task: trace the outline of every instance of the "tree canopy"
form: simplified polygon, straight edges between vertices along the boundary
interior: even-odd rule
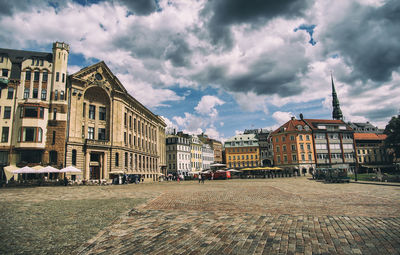
[[[386,148],[390,149],[391,152],[394,153],[396,158],[400,158],[400,115],[392,117],[392,118],[386,126],[384,132],[387,136],[385,143]]]

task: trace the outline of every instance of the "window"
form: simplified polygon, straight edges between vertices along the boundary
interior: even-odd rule
[[[2,127],[2,133],[1,142],[8,142],[9,132],[9,127]]]
[[[2,76],[7,77],[8,77],[8,69],[2,69]]]
[[[60,91],[60,100],[64,100],[64,91]]]
[[[64,84],[65,80],[65,73],[62,73],[62,81]]]
[[[83,105],[82,116],[85,117],[86,105],[86,103],[83,103]]]
[[[286,145],[283,145],[282,148],[283,152],[286,152]]]
[[[285,164],[287,161],[287,157],[288,156],[284,155],[284,160]]]
[[[129,116],[129,128],[132,129],[132,116]]]
[[[335,150],[340,150],[340,144],[336,143],[331,143],[330,145],[329,143],[329,147],[332,151],[332,149]]]
[[[46,71],[45,70],[42,74],[42,82],[47,82],[48,80],[48,72]]]
[[[46,100],[47,96],[47,92],[44,88],[41,93],[41,100]]]
[[[282,136],[282,142],[285,142],[286,138],[285,136]]]
[[[88,139],[94,139],[94,127],[88,127]]]
[[[280,163],[281,162],[281,158],[278,154],[277,159],[278,163]]]
[[[311,161],[312,161],[312,155],[310,154],[308,154],[308,160]]]
[[[276,148],[276,152],[280,152],[280,147],[278,145]]]
[[[106,108],[104,107],[99,107],[99,120],[106,120]]]
[[[129,153],[125,152],[125,167],[128,167],[128,154]],[[139,157],[139,159],[140,159],[140,158]]]
[[[39,71],[35,71],[34,74],[34,81],[39,81],[39,77],[40,73]]]
[[[56,165],[57,163],[57,151],[50,151],[49,155],[50,159],[50,162],[48,162],[52,165]]]
[[[306,140],[309,141],[310,140],[310,136],[308,135],[306,135]]]
[[[59,72],[56,72],[56,82],[60,81],[59,80],[59,76],[60,76]]]
[[[127,134],[128,133],[124,132],[124,143],[126,146],[127,142]]]
[[[11,107],[7,106],[5,106],[4,109],[4,119],[10,119],[11,115]]]
[[[98,131],[98,140],[106,140],[106,129],[104,128],[99,128]]]
[[[303,135],[299,135],[299,140],[302,141],[303,141]]]
[[[132,145],[132,136],[133,135],[129,134],[129,145]]]
[[[9,87],[8,90],[7,99],[13,99],[14,93],[14,88],[13,87]]]
[[[74,148],[72,151],[72,165],[76,166],[77,152]]]
[[[56,120],[57,114],[57,108],[53,108],[53,120]]]
[[[38,98],[38,88],[34,88],[33,91],[33,96],[31,97],[35,98]]]
[[[297,156],[296,155],[292,155],[292,161],[297,161]]]
[[[20,134],[19,141],[24,142],[42,142],[42,130],[41,128],[33,127],[23,127]]]
[[[305,161],[305,155],[303,154],[301,154],[302,161]]]
[[[44,109],[43,107],[25,106],[21,106],[21,112],[20,117],[23,118],[43,118],[44,114]]]
[[[25,74],[25,80],[30,81],[31,79],[31,71],[29,70],[27,70]]]
[[[119,153],[115,153],[115,166],[118,167],[119,165]]]
[[[30,98],[29,97],[30,92],[29,88],[25,88],[24,91],[24,99]]]
[[[124,116],[124,125],[127,126],[127,114],[125,111]]]
[[[296,145],[294,144],[291,145],[291,150],[294,151],[296,151]]]
[[[89,105],[89,119],[95,119],[95,108],[97,108],[93,105]]]
[[[58,100],[58,90],[55,90],[54,96],[54,100]]]
[[[310,144],[307,144],[307,150],[311,150],[311,148]]]
[[[295,139],[295,138],[292,134],[290,137],[291,142],[292,141],[296,140]]]

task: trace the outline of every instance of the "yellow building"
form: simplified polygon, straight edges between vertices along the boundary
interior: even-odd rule
[[[193,135],[192,135],[190,140],[191,158],[191,171],[202,171],[202,143],[198,137],[199,136]]]
[[[83,179],[110,179],[122,173],[131,174],[140,174],[147,180],[156,181],[166,164],[165,159],[165,123],[160,117],[154,114],[130,95],[118,79],[112,73],[103,61],[94,65],[84,68],[69,77],[69,128],[67,138],[67,154],[66,161],[67,165],[74,165],[83,170]]]
[[[237,135],[227,140],[224,145],[225,149],[225,154],[227,167],[230,168],[258,167],[260,165],[259,152],[259,146],[258,141],[255,134],[240,134],[242,135]]]

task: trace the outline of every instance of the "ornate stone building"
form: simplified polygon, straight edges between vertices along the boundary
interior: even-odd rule
[[[68,77],[67,72],[69,46],[61,42],[55,42],[51,53],[36,52],[5,49],[0,49],[0,130],[1,134],[0,147],[0,168],[9,165],[14,167],[41,165],[50,165],[60,168],[72,165],[82,170],[81,179],[110,179],[119,174],[141,174],[147,180],[157,181],[162,171],[166,175],[165,146],[165,123],[161,118],[153,113],[131,96],[118,79],[103,62],[87,67]]]
[[[260,166],[259,149],[259,145],[258,140],[255,134],[251,133],[252,134],[240,134],[233,137],[227,140],[224,145],[225,151],[226,164],[228,168],[235,168],[256,167]]]
[[[108,179],[121,173],[132,174],[141,174],[146,180],[157,181],[162,169],[166,166],[165,157],[165,123],[160,117],[154,114],[130,95],[118,79],[112,73],[103,61],[94,65],[85,68],[69,76],[68,94],[69,98],[68,120],[69,124],[67,135],[67,150],[66,165],[74,165],[83,170],[83,179]]]

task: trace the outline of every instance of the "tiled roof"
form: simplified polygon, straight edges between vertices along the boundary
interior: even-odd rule
[[[297,131],[306,131],[308,130],[304,130],[304,126],[308,126],[304,121],[295,119],[293,120],[294,119],[290,120],[274,131],[273,130],[272,134],[278,134],[283,127],[285,132]],[[302,130],[300,130],[296,127],[299,126],[299,125],[303,127]],[[308,131],[310,131],[309,129]]]
[[[225,147],[232,147],[236,146],[237,147],[249,147],[258,146],[258,139],[257,139],[255,134],[239,134],[225,141]]]
[[[383,134],[369,133],[354,133],[354,139],[357,140],[385,140],[387,136],[388,135]]]

